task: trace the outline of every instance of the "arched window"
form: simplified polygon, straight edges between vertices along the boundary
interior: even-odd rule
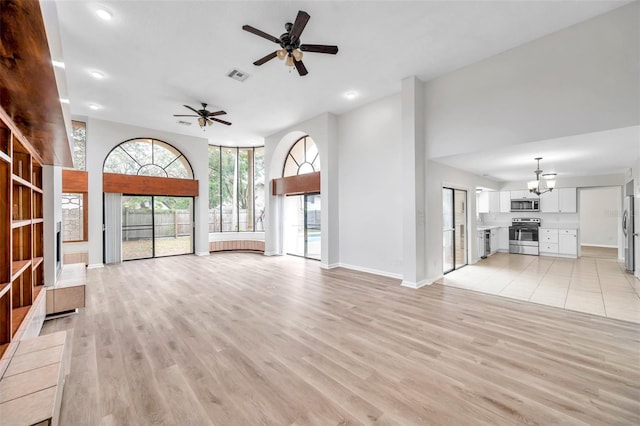
[[[153,139],[133,139],[124,142],[114,148],[107,157],[104,163],[103,171],[109,173],[188,179],[193,179],[193,171],[187,159],[174,147],[164,142]]]
[[[295,143],[290,150],[286,158],[283,170],[283,177],[292,176],[316,172],[320,171],[320,162],[319,153],[316,145],[312,138],[308,136],[304,136]]]

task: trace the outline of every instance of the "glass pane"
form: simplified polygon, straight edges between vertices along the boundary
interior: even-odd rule
[[[112,173],[136,175],[140,166],[140,165],[133,160],[119,145],[110,153],[105,162],[104,168],[104,172]]]
[[[137,140],[129,141],[121,145],[122,149],[128,154],[141,166],[153,163],[152,154],[152,145],[151,140],[145,139],[139,139]]]
[[[138,171],[138,175],[144,176],[161,177],[167,177],[167,175],[164,169],[156,165],[152,164],[147,164],[139,169]]]
[[[313,167],[310,163],[304,163],[302,164],[301,164],[299,169],[298,171],[298,175],[306,174],[308,173],[312,173],[315,171]]]
[[[193,223],[192,219],[193,205],[193,197],[172,197],[156,196],[154,199],[154,221],[155,257],[174,255],[187,254],[193,253]]]
[[[148,196],[122,196],[122,259],[127,260],[147,258],[153,257],[153,236],[152,197]]]
[[[253,148],[240,148],[238,151],[238,202],[239,216],[238,231],[253,231],[253,187],[248,183],[253,181]]]
[[[255,164],[254,173],[254,188],[255,210],[255,231],[264,231],[265,209],[265,188],[264,165],[264,148],[255,148],[255,156],[254,160]]]
[[[209,146],[209,210],[208,214],[209,232],[220,232],[221,228],[220,215],[220,204],[221,200],[220,191],[220,147],[213,146]]]
[[[73,168],[80,170],[86,170],[85,162],[86,156],[86,123],[77,121],[72,121],[73,143]]]
[[[315,160],[318,155],[318,150],[316,145],[314,141],[309,137],[307,137],[306,148],[306,152],[305,161],[309,163],[311,163]]]
[[[449,188],[443,188],[442,196],[443,198],[442,204],[443,208],[443,215],[442,220],[443,226],[443,230],[449,230],[453,228],[453,190]]]
[[[73,193],[62,193],[62,225],[63,241],[79,241],[83,240],[83,194]]]
[[[285,211],[284,248],[286,253],[301,256],[305,256],[305,237],[304,204],[304,196],[287,196],[285,199]]]
[[[237,164],[236,160],[237,148],[222,148],[221,182],[222,184],[222,231],[237,231],[238,227],[237,194],[237,174],[236,170]]]
[[[443,273],[449,272],[454,269],[453,244],[453,230],[447,230],[443,232]]]
[[[168,177],[172,178],[193,179],[190,166],[184,157],[181,156],[165,168]]]
[[[302,164],[305,160],[305,138],[304,138],[295,143],[291,150],[290,149],[290,154],[295,160],[298,164]]]
[[[467,247],[466,240],[467,242],[466,227],[466,191],[462,190],[455,190],[454,199],[454,214],[455,236],[455,267],[458,268],[467,264]]]
[[[174,160],[181,155],[179,151],[172,147],[168,145],[158,141],[153,141],[153,163],[163,168],[167,167]]]
[[[283,177],[292,176],[293,176],[297,175],[298,171],[299,164],[295,163],[297,162],[289,155],[286,160],[284,169],[283,173]]]
[[[316,195],[306,195],[306,213],[305,217],[306,223],[306,257],[321,260],[321,198],[319,194]]]

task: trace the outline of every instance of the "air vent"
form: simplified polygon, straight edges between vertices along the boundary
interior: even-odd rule
[[[182,120],[178,120],[180,121],[177,121],[177,125],[178,124],[186,126],[189,126],[193,123],[186,121]]]
[[[241,82],[245,80],[249,77],[249,74],[245,72],[238,69],[233,69],[226,74],[226,75],[231,78],[233,79]]]

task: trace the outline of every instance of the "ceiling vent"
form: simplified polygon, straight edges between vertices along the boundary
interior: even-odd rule
[[[186,126],[189,126],[193,123],[186,121],[182,120],[178,120],[180,121],[177,121],[177,125],[178,124]]]
[[[245,80],[249,77],[249,74],[245,72],[238,69],[233,69],[226,74],[226,75],[231,78],[233,79],[241,82]]]

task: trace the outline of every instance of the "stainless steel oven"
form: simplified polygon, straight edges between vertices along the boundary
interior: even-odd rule
[[[539,230],[541,219],[537,218],[514,218],[512,222],[512,226],[509,227],[509,253],[536,255],[539,255]]]

